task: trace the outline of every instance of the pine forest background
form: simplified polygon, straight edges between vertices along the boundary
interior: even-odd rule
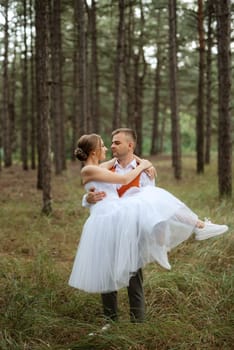
[[[43,189],[44,212],[51,211],[50,195],[51,169],[53,163],[56,175],[66,169],[68,159],[74,160],[73,153],[78,137],[84,133],[96,132],[101,134],[107,145],[110,145],[112,130],[118,127],[130,127],[136,130],[138,135],[137,155],[153,155],[163,153],[171,154],[175,178],[182,179],[182,156],[188,153],[196,155],[196,172],[202,173],[211,160],[211,154],[218,158],[218,185],[220,196],[232,195],[232,152],[233,128],[232,109],[233,105],[231,81],[233,77],[231,51],[234,46],[232,25],[234,19],[233,6],[229,0],[203,1],[162,0],[158,1],[142,0],[97,1],[35,0],[5,0],[0,3],[1,47],[1,132],[0,136],[1,166],[9,167],[15,161],[20,162],[24,170],[38,168],[38,180],[37,187]]]
[[[0,0],[0,87],[0,350],[92,350],[233,350],[234,293],[233,183],[233,88],[234,4],[231,0],[46,0]],[[104,323],[100,295],[86,293],[69,286],[68,282],[82,229],[90,212],[80,204],[84,191],[79,174],[79,162],[75,161],[73,153],[78,137],[85,133],[97,132],[101,134],[107,146],[111,144],[111,130],[120,127],[130,127],[136,129],[138,136],[137,154],[149,158],[158,171],[157,185],[167,189],[187,204],[200,218],[209,217],[215,222],[228,224],[229,230],[225,235],[202,241],[191,238],[169,253],[172,270],[168,271],[153,263],[144,267],[144,288],[146,299],[146,321],[137,325],[129,322],[128,296],[126,287],[118,292],[119,320],[106,332],[99,332]],[[98,336],[90,337],[89,332],[94,332]]]

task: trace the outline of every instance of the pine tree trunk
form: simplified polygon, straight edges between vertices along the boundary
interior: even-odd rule
[[[80,116],[79,107],[79,93],[78,84],[79,80],[78,71],[78,34],[77,19],[78,21],[77,14],[77,1],[75,0],[74,3],[74,36],[73,40],[74,44],[73,51],[73,75],[72,88],[73,86],[72,93],[73,100],[72,107],[72,115],[71,119],[72,131],[71,157],[72,160],[75,161],[75,157],[74,152],[78,138],[79,132],[79,114]]]
[[[99,106],[99,76],[98,59],[97,38],[96,12],[96,1],[92,0],[91,13],[91,66],[92,96],[92,112],[91,116],[92,120],[92,126],[93,132],[98,133],[99,133],[100,129],[100,125]]]
[[[136,148],[135,150],[136,154],[140,156],[142,153],[142,116],[141,112],[142,108],[142,90],[139,69],[140,54],[134,56],[134,123],[135,129],[137,133],[137,143]]]
[[[153,119],[151,145],[151,149],[150,153],[151,155],[159,153],[159,103],[160,99],[161,79],[162,57],[162,51],[161,46],[159,41],[160,37],[160,32],[161,24],[160,15],[161,11],[159,9],[157,19],[157,35],[156,42],[158,42],[157,49],[157,65],[155,69],[154,86],[154,90],[153,111]]]
[[[43,198],[42,212],[48,215],[52,212],[51,199],[51,172],[50,149],[49,111],[49,100],[48,77],[49,50],[48,45],[49,22],[48,13],[48,4],[47,0],[35,0],[36,20],[36,71],[37,93],[37,98],[38,102],[37,109],[38,113],[39,137],[39,169],[42,182]]]
[[[219,193],[220,197],[226,196],[231,197],[232,193],[232,144],[231,121],[231,49],[230,45],[231,27],[231,5],[230,0],[216,0],[217,33],[218,51],[218,77],[219,87],[218,85],[219,93],[219,119],[218,142],[218,167]]]
[[[3,71],[3,111],[2,115],[3,121],[2,123],[3,127],[3,145],[4,159],[4,163],[5,167],[10,167],[12,164],[12,156],[11,133],[11,125],[9,111],[9,70],[8,66],[9,36],[9,31],[8,33],[9,27],[8,16],[9,4],[8,0],[6,0],[5,3],[4,14],[5,18],[4,33],[4,48]]]
[[[62,171],[64,168],[64,154],[65,150],[64,137],[64,112],[63,103],[62,80],[62,64],[61,35],[61,22],[60,18],[61,8],[60,0],[53,0],[52,4],[51,13],[51,69],[52,75],[51,98],[51,113],[53,120],[53,148],[55,168],[55,172],[57,175],[62,173]]]
[[[143,49],[144,41],[144,28],[145,24],[143,6],[140,0],[140,11],[141,9],[139,37],[137,38],[138,52],[134,56],[134,88],[135,92],[134,97],[134,119],[135,129],[137,133],[137,141],[136,152],[138,155],[142,155],[143,149],[143,109],[144,87],[144,81],[146,73],[147,66],[144,55],[144,47]]]
[[[85,21],[85,15],[84,0],[77,0],[76,13],[77,18],[78,38],[78,74],[79,84],[78,82],[79,90],[79,134],[81,135],[87,132],[88,124],[87,126],[88,121],[87,98],[87,65],[86,46]]]
[[[144,80],[146,72],[146,61],[145,63],[143,48],[139,48],[140,52],[138,55],[135,55],[134,68],[134,123],[135,129],[137,133],[137,139],[136,152],[138,155],[142,155],[143,149],[143,115],[142,117],[143,109],[144,87]],[[143,71],[141,73],[140,71],[140,67],[141,65]]]
[[[211,130],[212,108],[212,52],[213,42],[212,31],[213,7],[213,0],[209,0],[208,5],[208,13],[207,36],[207,56],[206,63],[207,61],[206,68],[206,113],[205,134],[205,163],[208,164],[210,163],[210,159],[211,139]]]
[[[176,37],[177,33],[176,22],[176,0],[169,0],[169,54],[170,76],[170,93],[171,115],[171,126],[172,132],[171,130],[172,135],[171,140],[172,138],[172,162],[174,169],[174,175],[176,179],[180,179],[182,170],[181,163],[181,154],[180,133],[180,129],[178,107],[178,97],[177,74],[177,42]]]
[[[166,127],[166,123],[167,109],[168,108],[166,104],[163,109],[162,116],[160,132],[159,150],[160,153],[163,153],[164,147],[165,131]]]
[[[129,2],[127,8],[128,9],[126,25],[125,26],[124,49],[124,67],[125,87],[126,93],[127,115],[127,120],[126,122],[128,127],[132,128],[134,124],[134,90],[133,67],[133,43],[134,27],[133,2]]]
[[[198,26],[199,48],[199,71],[198,94],[197,114],[196,127],[196,133],[197,139],[196,138],[197,161],[197,173],[204,173],[204,82],[205,60],[205,42],[204,38],[203,19],[203,0],[198,0]]]
[[[92,40],[93,32],[92,34],[93,28],[93,17],[92,10],[86,2],[85,5],[87,17],[87,21],[86,42],[86,50],[87,74],[87,80],[88,84],[87,85],[87,113],[88,117],[87,122],[87,130],[88,132],[92,132],[94,123],[93,117],[95,113],[94,104],[94,69],[92,59],[93,61],[93,44]]]
[[[17,36],[18,30],[18,24],[16,21],[14,31],[14,48],[13,59],[11,67],[10,76],[10,81],[9,102],[9,114],[11,129],[11,145],[13,153],[17,146],[16,147],[17,141],[16,143],[17,138],[16,127],[16,87],[17,81],[16,77],[17,71],[16,73],[17,67],[17,62],[18,42],[18,34]]]
[[[30,33],[31,41],[30,52],[31,56],[30,67],[30,85],[31,95],[30,102],[31,100],[30,123],[30,130],[31,150],[31,169],[36,169],[36,134],[37,136],[36,129],[36,119],[35,92],[35,59],[34,46],[33,25],[33,15],[32,11],[33,7],[33,3],[32,0],[30,0],[30,4],[29,8],[30,14]]]
[[[125,0],[120,0],[118,1],[119,9],[119,18],[117,38],[116,56],[114,72],[114,107],[112,123],[112,128],[115,129],[120,127],[121,125],[121,109],[122,87],[122,78],[123,62],[124,56],[123,58],[124,46],[124,27],[125,5]]]
[[[27,39],[27,19],[26,0],[23,0],[23,15],[24,33],[23,31],[24,45],[23,60],[22,64],[23,68],[22,77],[22,92],[21,123],[21,154],[22,164],[23,170],[28,170],[28,62],[27,58],[28,54]]]

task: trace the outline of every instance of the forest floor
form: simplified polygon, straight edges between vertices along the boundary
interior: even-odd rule
[[[234,252],[234,207],[233,198],[220,200],[218,196],[217,164],[215,159],[210,166],[206,166],[204,175],[197,175],[194,157],[183,158],[183,180],[179,181],[174,179],[169,157],[156,157],[151,160],[157,167],[158,173],[157,184],[171,192],[182,200],[202,218],[209,217],[215,222],[228,224],[230,229],[225,235],[204,241],[195,241],[193,237],[170,253],[171,271],[166,271],[156,264],[150,264],[144,270],[144,286],[147,311],[145,323],[132,325],[129,321],[127,291],[123,288],[119,293],[119,322],[112,324],[108,331],[101,333],[100,329],[104,324],[99,295],[82,292],[68,286],[68,281],[83,224],[88,215],[88,210],[81,207],[81,199],[84,192],[80,180],[78,162],[74,164],[69,163],[68,168],[61,176],[52,176],[53,212],[49,217],[41,215],[42,193],[36,189],[37,174],[35,170],[23,171],[18,164],[2,170],[0,176],[0,350],[69,350],[84,349],[117,350],[229,350],[233,349],[234,295],[234,274],[233,270]],[[96,336],[90,337],[89,332],[97,332]]]

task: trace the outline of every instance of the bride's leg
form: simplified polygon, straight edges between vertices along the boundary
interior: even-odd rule
[[[206,218],[205,221],[200,220],[192,211],[188,210],[188,208],[182,208],[176,213],[175,218],[176,219],[183,224],[193,225],[194,227],[195,239],[200,240],[208,239],[209,238],[220,235],[224,233],[228,230],[228,226],[226,225],[221,225],[215,224],[210,221]]]

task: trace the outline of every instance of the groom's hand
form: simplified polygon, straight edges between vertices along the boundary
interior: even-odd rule
[[[95,187],[91,188],[89,192],[87,193],[86,197],[86,201],[90,204],[94,204],[103,199],[106,195],[107,194],[103,191],[96,191]]]

